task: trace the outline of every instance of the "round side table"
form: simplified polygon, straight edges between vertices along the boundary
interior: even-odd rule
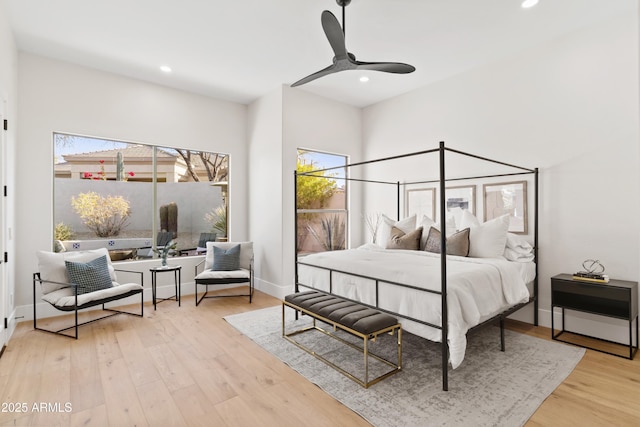
[[[164,301],[169,300],[177,301],[180,307],[181,283],[181,266],[171,265],[167,265],[165,266],[151,267],[150,269],[152,281],[152,296],[154,308],[155,311],[157,303]],[[167,298],[158,298],[156,293],[157,279],[156,277],[158,273],[162,273],[163,272],[174,272],[175,295]]]

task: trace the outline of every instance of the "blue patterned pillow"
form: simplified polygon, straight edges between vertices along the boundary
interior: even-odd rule
[[[239,269],[240,259],[240,250],[241,246],[238,244],[226,250],[216,246],[213,246],[213,265],[212,270],[217,271],[230,271]]]
[[[70,283],[78,285],[78,294],[82,294],[113,287],[112,279],[109,273],[108,264],[106,256],[102,256],[86,263],[65,261],[65,265],[70,279]]]

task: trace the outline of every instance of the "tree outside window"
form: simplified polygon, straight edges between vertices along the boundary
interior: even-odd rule
[[[297,244],[299,253],[308,253],[324,251],[345,249],[347,240],[347,220],[348,216],[345,174],[345,168],[339,166],[346,166],[346,156],[299,149],[297,164]]]

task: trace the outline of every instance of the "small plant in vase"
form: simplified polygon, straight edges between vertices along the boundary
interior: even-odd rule
[[[155,248],[154,247],[153,252],[158,254],[160,256],[161,260],[161,264],[163,267],[167,265],[167,257],[171,251],[176,249],[177,245],[177,241],[172,240],[165,245],[161,247]]]

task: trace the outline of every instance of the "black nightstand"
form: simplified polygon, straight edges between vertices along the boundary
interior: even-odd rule
[[[611,280],[607,283],[599,283],[574,280],[570,274],[562,274],[551,277],[552,339],[572,344],[574,343],[558,338],[565,332],[598,340],[626,346],[626,344],[602,339],[565,330],[565,309],[573,310],[621,319],[628,321],[629,327],[629,357],[587,346],[583,347],[626,358],[633,359],[638,349],[638,283],[630,281]],[[554,307],[560,307],[562,311],[562,329],[556,335],[554,325]],[[635,347],[633,339],[633,323],[635,319]]]

